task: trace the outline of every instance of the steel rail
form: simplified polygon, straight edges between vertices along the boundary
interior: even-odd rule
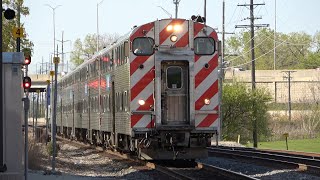
[[[229,170],[222,168],[207,164],[198,163],[198,166],[202,166],[203,169],[219,174],[222,176],[228,178],[226,179],[243,180],[257,180],[257,178],[251,177],[247,175],[239,173]]]
[[[268,165],[272,167],[279,166],[284,166],[288,168],[294,169],[298,169],[299,171],[308,173],[313,174],[320,175],[320,166],[315,166],[313,165],[290,161],[290,157],[285,158],[285,157],[278,158],[279,156],[280,155],[273,156],[269,154],[268,156],[261,156],[256,155],[259,153],[243,152],[239,153],[238,151],[228,151],[225,149],[214,149],[210,148],[208,152],[210,156],[216,156],[221,157],[222,156],[226,158],[233,158],[240,159],[248,161],[253,161],[258,164],[261,164],[265,166]]]

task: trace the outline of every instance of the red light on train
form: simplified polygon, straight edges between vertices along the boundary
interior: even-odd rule
[[[110,61],[109,60],[109,58],[107,57],[103,57],[102,60],[106,62]]]

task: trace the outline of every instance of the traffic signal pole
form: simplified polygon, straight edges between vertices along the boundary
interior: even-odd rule
[[[3,62],[2,45],[3,40],[2,35],[2,15],[3,13],[1,11],[1,18],[0,29],[1,33],[0,38],[0,47],[1,51],[0,60],[0,97],[0,134],[0,172],[5,172],[7,169],[6,165],[4,163],[4,154],[3,147],[4,149],[3,140],[4,136],[3,123],[4,119],[3,112],[3,103],[4,105],[3,98]],[[2,0],[0,0],[1,2],[1,6],[2,4]],[[2,7],[1,8],[2,10]]]
[[[25,98],[23,98],[24,104],[24,109],[25,115],[24,113],[25,125],[25,157],[24,162],[25,180],[29,179],[28,178],[28,113],[30,105],[30,101],[28,96],[29,94],[28,89],[27,89],[25,94]],[[28,66],[26,66],[26,77],[28,74]]]
[[[53,59],[55,67],[54,76],[55,77],[54,82],[54,89],[51,90],[54,90],[53,105],[53,111],[52,118],[53,116],[52,125],[52,144],[53,148],[52,169],[52,173],[55,174],[55,166],[56,146],[56,118],[57,100],[57,83],[58,65],[60,60],[59,57],[54,57]]]

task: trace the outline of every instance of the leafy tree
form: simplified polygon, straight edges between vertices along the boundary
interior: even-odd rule
[[[16,12],[16,16],[15,18],[11,20],[6,20],[4,17],[2,21],[3,25],[3,33],[2,31],[3,42],[2,47],[3,45],[3,52],[15,52],[16,50],[16,40],[12,35],[12,31],[13,27],[17,27],[18,23],[18,17],[17,10],[19,6],[20,8],[20,13],[25,16],[29,15],[29,8],[23,5],[24,1],[25,0],[16,0],[12,1],[8,0],[3,0],[3,4],[1,5],[5,8],[8,7],[12,9]],[[34,44],[27,38],[27,34],[25,31],[25,37],[21,38],[21,49],[28,48],[30,48],[32,53]],[[19,27],[24,28],[24,24],[22,22]]]
[[[258,137],[261,139],[269,134],[268,123],[267,108],[267,104],[271,99],[270,95],[263,89],[257,89],[253,91],[245,86],[247,85],[236,82],[236,83],[224,85],[222,111],[223,109],[223,129],[222,131],[223,139],[230,140],[236,140],[238,135],[241,135],[241,142],[245,143],[252,140],[253,123],[253,118],[257,119],[257,125]]]
[[[82,43],[80,39],[78,38],[74,43],[74,49],[71,53],[70,58],[72,63],[76,66],[80,65],[84,60],[82,52],[83,53]]]
[[[76,67],[83,63],[86,59],[90,58],[95,52],[96,54],[96,45],[97,43],[96,34],[89,34],[84,38],[83,43],[80,38],[77,39],[74,44],[73,51],[71,52],[70,59],[74,66]],[[110,44],[120,37],[119,36],[119,35],[115,33],[116,34],[105,34],[101,36],[99,34],[99,49],[101,49],[110,46]]]
[[[313,41],[311,36],[303,32],[296,32],[287,34],[276,32],[276,69],[287,69],[304,68],[304,63],[307,59],[309,55],[312,51],[311,46]],[[266,28],[261,28],[255,32],[255,46],[256,68],[261,70],[268,69],[273,69],[274,60],[274,31],[270,29]],[[236,66],[240,65],[246,69],[250,69],[251,65],[251,53],[250,40],[251,40],[249,32],[244,31],[231,37],[226,41],[226,54],[237,54],[237,57],[230,57],[226,56],[225,60],[228,61],[228,60],[232,61],[230,66]],[[319,44],[318,49],[320,49],[320,34],[319,37],[315,36],[314,39],[318,39]]]

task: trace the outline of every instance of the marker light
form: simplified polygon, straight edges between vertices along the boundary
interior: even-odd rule
[[[172,31],[173,27],[172,25],[168,25],[166,29],[168,31]]]
[[[141,104],[141,106],[145,104],[145,101],[144,100],[139,100],[138,102],[140,106]]]
[[[174,27],[173,28],[175,32],[177,32],[181,30],[182,29],[181,25],[174,25]]]
[[[205,105],[209,105],[210,103],[210,99],[206,99],[208,98],[204,99],[204,101]]]
[[[170,38],[170,39],[172,42],[176,42],[178,38],[177,37],[176,35],[172,35]]]

